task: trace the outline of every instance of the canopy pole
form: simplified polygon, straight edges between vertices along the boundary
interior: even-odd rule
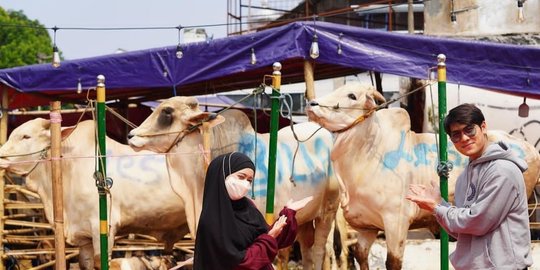
[[[306,100],[309,101],[315,99],[314,84],[314,71],[313,64],[312,62],[308,60],[304,60],[304,78],[306,86],[305,97]]]
[[[97,85],[96,89],[97,93],[97,118],[98,140],[99,147],[98,164],[99,175],[96,184],[98,189],[99,199],[100,236],[100,261],[102,270],[108,270],[109,267],[108,262],[108,233],[107,210],[107,201],[105,185],[107,176],[106,169],[106,142],[105,138],[106,134],[105,109],[105,98],[106,94],[105,87],[105,77],[102,75],[97,75]]]
[[[53,207],[55,243],[55,270],[63,270],[67,269],[66,264],[65,248],[64,225],[64,219],[63,212],[64,212],[62,171],[61,152],[61,126],[62,118],[60,112],[61,105],[60,101],[54,101],[49,103],[51,108],[50,116],[51,148],[51,170],[53,190]]]
[[[447,156],[447,138],[444,129],[444,121],[447,112],[446,95],[446,65],[445,63],[446,57],[443,53],[437,56],[438,65],[437,63],[438,79],[438,96],[439,134],[439,144],[440,142],[439,152],[440,164],[446,164],[448,159]],[[449,268],[448,258],[449,254],[449,237],[447,232],[441,227],[440,235],[441,265],[441,270],[448,270]],[[441,196],[448,202],[448,178],[441,174],[440,177],[440,188]]]
[[[279,126],[279,104],[281,80],[281,71],[282,65],[278,62],[273,63],[272,85],[271,106],[270,135],[269,147],[268,166],[268,180],[267,184],[266,207],[266,221],[268,224],[272,224],[274,220],[274,201],[275,187],[276,165],[277,139],[277,133]]]

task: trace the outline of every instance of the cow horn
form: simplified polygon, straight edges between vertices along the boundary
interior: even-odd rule
[[[382,103],[386,102],[386,100],[382,94],[376,90],[372,90],[372,93],[375,100],[380,102]]]

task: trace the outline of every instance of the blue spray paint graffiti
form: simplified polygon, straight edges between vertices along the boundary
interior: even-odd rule
[[[296,183],[308,183],[312,185],[316,185],[333,173],[330,165],[322,170],[316,170],[317,163],[330,164],[329,160],[330,146],[326,144],[322,138],[312,138],[312,141],[301,143],[297,154],[293,178]],[[255,161],[256,169],[256,177],[254,183],[254,196],[266,196],[266,191],[268,176],[268,147],[267,142],[258,137],[250,134],[246,134],[241,138],[238,151],[247,155]],[[278,142],[276,162],[276,185],[280,185],[284,181],[289,181],[292,164],[292,159],[294,154],[295,148],[283,143]],[[314,144],[315,153],[310,152],[306,144]],[[257,147],[255,150],[255,138]],[[257,152],[255,157],[255,151]],[[301,168],[300,166],[306,166]]]
[[[429,160],[428,156],[434,157],[432,156],[438,157],[438,149],[436,144],[419,143],[413,146],[413,155],[410,154],[404,151],[405,138],[406,132],[402,130],[400,138],[400,142],[396,150],[390,151],[383,154],[383,160],[384,168],[391,170],[394,170],[403,159],[404,162],[411,163],[412,167],[429,166],[435,169],[438,163],[438,159]],[[453,163],[454,167],[464,167],[469,159],[463,156],[456,150],[451,141],[447,142],[448,147],[447,151],[449,160]],[[514,143],[507,142],[512,150],[521,158],[525,158],[525,152],[520,146]]]
[[[414,167],[425,166],[429,166],[436,169],[437,159],[428,159],[428,157],[438,157],[438,149],[435,143],[430,144],[426,143],[419,143],[413,146],[412,154],[404,151],[405,139],[406,131],[401,131],[400,142],[396,150],[390,151],[383,154],[383,160],[384,168],[391,170],[394,170],[402,160],[408,163]],[[448,143],[448,154],[449,160],[457,167],[463,166],[463,157],[456,151],[451,142]]]
[[[139,156],[116,156],[120,154],[114,152],[110,149],[107,150],[107,155],[112,157],[107,159],[107,171],[108,175],[113,175],[120,178],[131,181],[149,184],[155,182],[159,182],[165,175],[164,171],[166,167],[165,157],[157,155]]]

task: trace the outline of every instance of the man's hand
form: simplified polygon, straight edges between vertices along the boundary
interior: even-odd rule
[[[313,199],[313,196],[309,196],[305,198],[297,201],[294,201],[291,199],[287,202],[286,207],[292,210],[297,211],[301,210],[304,207]]]
[[[427,186],[419,184],[413,184],[409,185],[409,191],[405,198],[417,204],[420,208],[428,211],[433,212],[435,207],[442,201],[439,188],[436,182],[432,181],[430,186]]]

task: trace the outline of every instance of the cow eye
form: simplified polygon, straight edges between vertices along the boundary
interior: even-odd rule
[[[158,117],[158,124],[163,127],[167,127],[171,125],[172,123],[174,108],[169,107],[165,107],[161,112],[159,116]]]
[[[354,94],[350,93],[349,95],[348,93],[348,98],[352,100],[357,100],[356,96]]]
[[[30,139],[30,136],[28,135],[23,135],[22,138],[25,139]]]

